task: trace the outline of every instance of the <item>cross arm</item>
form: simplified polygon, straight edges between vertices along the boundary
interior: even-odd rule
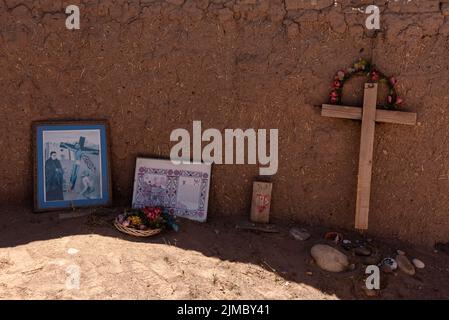
[[[377,109],[375,119],[376,122],[391,123],[409,125],[416,125],[417,117],[417,113],[408,112],[385,110]],[[362,120],[362,108],[356,107],[345,106],[324,104],[323,103],[322,108],[321,115],[326,117],[341,118],[345,119]]]

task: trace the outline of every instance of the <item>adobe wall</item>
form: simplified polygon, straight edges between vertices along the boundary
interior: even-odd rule
[[[438,241],[449,241],[449,120],[449,1],[374,1],[381,8],[382,30],[376,35],[364,28],[366,15],[357,10],[373,1],[337,1],[336,7],[333,0],[166,0],[114,1],[0,0],[0,150],[0,199],[2,203],[32,204],[31,121],[65,118],[106,118],[111,123],[113,179],[116,204],[130,203],[135,157],[143,154],[167,157],[171,149],[170,132],[177,128],[191,129],[193,120],[201,120],[204,128],[279,128],[279,170],[274,179],[272,217],[352,229],[354,219],[360,122],[320,117],[320,106],[327,101],[330,83],[336,70],[347,67],[360,56],[371,60],[386,74],[398,76],[400,94],[406,99],[406,110],[417,112],[419,124],[415,127],[384,124],[376,125],[370,225],[370,233],[428,245]],[[213,168],[209,216],[245,214],[249,212],[252,181],[258,173],[258,167],[250,165],[218,165]],[[66,30],[64,9],[69,4],[79,4],[81,9],[81,31]],[[354,81],[348,85],[344,102],[356,105],[362,102],[362,82]]]

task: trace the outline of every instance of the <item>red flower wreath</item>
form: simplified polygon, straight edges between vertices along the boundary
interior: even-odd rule
[[[336,74],[332,86],[332,90],[329,95],[329,102],[332,104],[340,104],[344,83],[355,75],[366,75],[369,79],[369,81],[374,82],[386,83],[388,85],[389,91],[386,101],[381,107],[387,109],[399,109],[403,103],[403,99],[397,95],[396,90],[397,79],[394,77],[387,77],[364,59],[360,58],[358,62],[354,63],[353,66],[344,70],[339,70]]]

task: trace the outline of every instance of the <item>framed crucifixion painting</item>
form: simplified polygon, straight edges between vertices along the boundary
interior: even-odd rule
[[[33,122],[34,184],[34,211],[48,211],[69,208],[97,206],[106,206],[111,203],[112,195],[111,189],[108,126],[106,121],[53,121],[49,122]]]

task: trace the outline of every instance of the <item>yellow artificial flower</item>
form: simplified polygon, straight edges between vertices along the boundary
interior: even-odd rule
[[[130,220],[131,224],[136,226],[142,224],[141,219],[137,216],[130,216],[128,219]]]

